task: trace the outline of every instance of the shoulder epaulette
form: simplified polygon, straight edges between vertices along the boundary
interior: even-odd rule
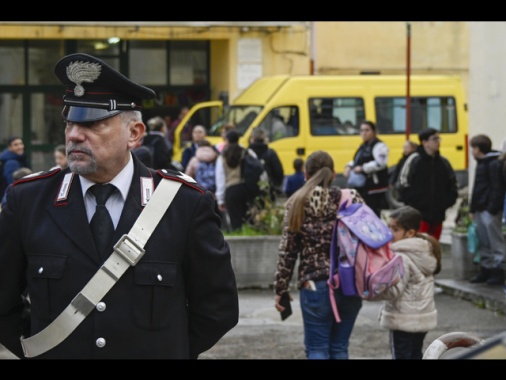
[[[160,169],[156,171],[163,177],[163,178],[180,182],[203,193],[206,191],[196,182],[194,178],[183,173],[182,172],[169,169]]]
[[[57,167],[46,171],[41,171],[27,175],[14,182],[13,182],[12,186],[15,186],[21,183],[31,182],[37,180],[54,176],[56,174],[60,171],[61,171],[61,168]]]

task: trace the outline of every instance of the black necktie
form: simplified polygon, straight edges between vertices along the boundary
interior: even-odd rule
[[[110,215],[105,205],[106,202],[109,197],[116,189],[115,185],[108,184],[104,185],[96,184],[91,187],[90,190],[95,196],[97,204],[95,213],[92,218],[90,224],[97,250],[102,260],[107,258],[108,254],[112,253],[112,244],[111,242],[114,231],[114,226]]]

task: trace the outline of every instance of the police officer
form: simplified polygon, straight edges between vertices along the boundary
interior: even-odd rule
[[[134,83],[101,60],[89,55],[77,53],[66,56],[57,63],[54,73],[66,87],[62,114],[66,123],[65,134],[69,167],[35,174],[10,188],[7,195],[7,204],[0,215],[0,343],[20,358],[28,357],[62,359],[194,359],[210,348],[238,322],[238,296],[229,247],[220,229],[220,219],[212,193],[205,191],[190,178],[179,172],[162,169],[157,171],[147,168],[130,151],[146,132],[141,113],[142,100],[154,98],[155,91]],[[112,254],[114,244],[131,229],[150,199],[151,191],[162,185],[161,180],[182,183],[171,204],[145,244],[145,254],[119,276],[107,268],[109,254],[100,257],[90,226],[97,202],[91,187],[96,184],[113,184],[115,188],[105,204],[115,230],[106,250]],[[87,298],[83,289],[92,280],[92,292],[99,291],[112,282],[110,289],[97,303]],[[26,289],[31,303],[29,314],[23,303],[22,295]],[[57,337],[65,331],[66,335],[60,343]],[[98,282],[96,272],[103,273]],[[70,332],[67,325],[74,325]]]

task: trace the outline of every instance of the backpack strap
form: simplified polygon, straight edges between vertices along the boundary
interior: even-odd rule
[[[334,290],[340,287],[339,277],[338,273],[334,274],[339,249],[337,243],[337,239],[338,231],[337,229],[338,221],[337,214],[335,219],[334,224],[331,242],[330,255],[329,281],[328,279],[329,290],[330,300],[334,316],[335,316],[336,322],[341,322],[340,316],[337,307],[336,301],[334,295]],[[351,202],[351,189],[341,189],[341,196],[339,204],[338,210],[346,204]]]

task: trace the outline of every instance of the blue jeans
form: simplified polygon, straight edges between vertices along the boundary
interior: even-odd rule
[[[503,268],[503,262],[506,256],[505,243],[502,231],[502,213],[492,214],[485,210],[485,211],[475,211],[476,230],[479,243],[477,252],[480,258],[480,265],[485,268],[492,269]]]
[[[337,324],[332,310],[328,285],[326,281],[315,282],[316,287],[316,291],[304,288],[300,289],[299,297],[303,320],[304,332],[304,340],[306,355],[307,359],[348,359],[348,349],[349,341],[354,325],[355,321],[362,306],[362,299],[358,297],[343,296],[339,288],[334,293],[341,321]]]

